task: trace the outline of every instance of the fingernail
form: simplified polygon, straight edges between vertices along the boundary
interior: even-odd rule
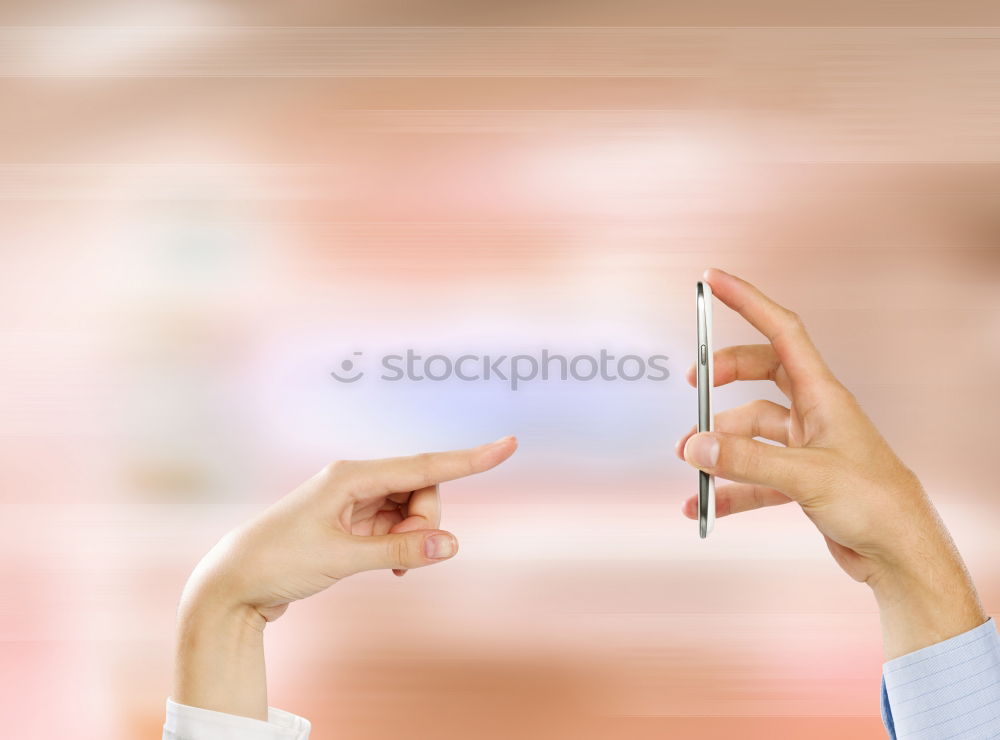
[[[508,435],[501,438],[491,443],[490,442],[490,446],[498,446],[507,442],[510,440],[514,439],[514,435]]]
[[[706,433],[702,433],[694,436],[689,440],[685,449],[685,457],[698,467],[703,468],[709,468],[714,467],[718,460],[720,448],[718,440],[710,434]]]
[[[430,559],[442,559],[450,557],[454,555],[456,551],[456,543],[453,537],[446,534],[436,534],[427,538],[424,543],[424,548],[425,556]]]

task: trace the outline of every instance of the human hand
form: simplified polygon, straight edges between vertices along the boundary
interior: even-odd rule
[[[795,501],[821,532],[835,561],[853,578],[871,585],[882,610],[887,657],[894,657],[968,630],[986,620],[970,579],[948,533],[916,476],[901,462],[861,408],[856,398],[836,379],[813,344],[798,316],[768,298],[750,283],[715,268],[704,273],[716,297],[745,318],[769,340],[769,344],[727,347],[714,353],[715,386],[739,380],[772,380],[789,400],[788,408],[762,399],[716,414],[714,432],[690,432],[677,443],[677,454],[693,466],[735,483],[717,486],[717,517]],[[684,515],[696,519],[697,499],[693,496],[684,502]],[[695,385],[694,366],[686,373],[689,384]],[[765,444],[754,437],[769,439],[783,446]]]
[[[365,570],[393,569],[398,573],[447,560],[457,552],[457,541],[453,534],[439,529],[441,510],[438,488],[440,483],[490,470],[511,456],[518,445],[512,436],[471,449],[370,461],[340,461],[330,465],[244,525],[227,534],[200,562],[186,584],[180,605],[174,700],[180,703],[262,719],[268,716],[261,635],[264,625],[282,615],[290,603],[320,592],[343,578]]]

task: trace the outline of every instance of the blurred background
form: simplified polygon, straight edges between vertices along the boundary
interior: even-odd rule
[[[74,0],[34,3],[11,0],[0,7],[0,697],[9,737],[158,738],[170,682],[174,608],[190,568],[220,536],[331,461],[465,446],[516,433],[522,446],[510,463],[487,475],[445,486],[445,524],[463,543],[456,561],[399,578],[363,573],[292,609],[267,631],[271,703],[312,719],[314,740],[410,738],[879,738],[879,620],[868,591],[838,571],[815,528],[791,505],[721,520],[707,542],[679,511],[697,476],[673,455],[673,443],[695,420],[695,396],[682,377],[693,356],[693,283],[708,265],[741,274],[802,315],[826,357],[931,492],[968,562],[989,612],[1000,614],[994,419],[1000,404],[1000,5],[991,2],[577,1],[514,3],[356,0],[302,3]],[[328,373],[359,350],[366,358],[411,347],[423,352],[668,354],[666,382],[536,381],[515,392],[501,383],[336,383]],[[717,305],[716,345],[757,341],[751,328]],[[719,409],[777,392],[751,382],[719,391]]]

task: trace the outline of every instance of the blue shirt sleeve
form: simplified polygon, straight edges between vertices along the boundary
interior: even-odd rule
[[[883,722],[892,740],[977,740],[1000,737],[1000,639],[994,621],[990,619],[981,626],[955,637],[887,662],[883,668],[881,707]]]

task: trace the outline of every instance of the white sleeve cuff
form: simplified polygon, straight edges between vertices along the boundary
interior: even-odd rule
[[[308,740],[311,726],[306,719],[278,709],[268,708],[268,721],[263,721],[179,704],[168,698],[166,706],[166,720],[164,725],[163,740]]]

